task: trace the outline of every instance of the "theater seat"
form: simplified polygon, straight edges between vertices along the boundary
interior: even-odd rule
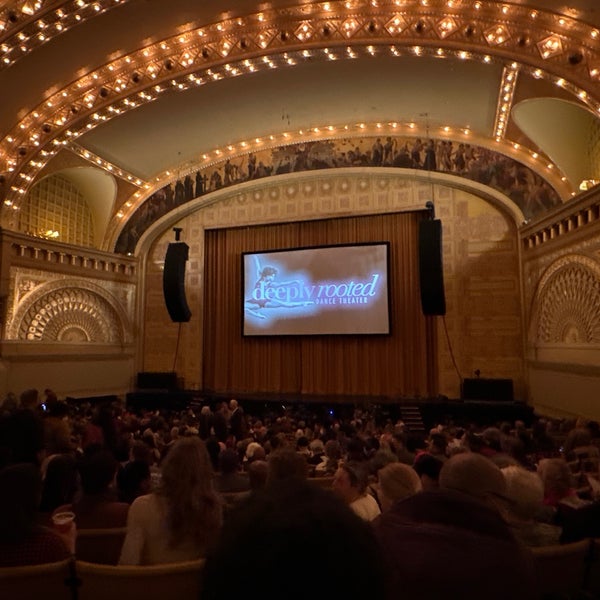
[[[572,543],[532,548],[538,583],[542,599],[562,597],[573,598],[578,597],[584,587],[588,560],[591,548],[591,539],[586,539]]]
[[[88,562],[113,565],[117,564],[119,560],[121,550],[126,532],[126,527],[121,528],[87,529],[79,529],[77,533],[75,554],[77,558]]]
[[[78,600],[165,600],[169,598],[180,600],[199,600],[205,559],[150,566],[117,566],[97,564],[76,560],[76,570],[79,581]]]
[[[0,598],[8,600],[39,600],[43,598],[55,600],[71,600],[72,594],[70,586],[73,563],[73,559],[69,558],[62,561],[38,565],[0,568]]]

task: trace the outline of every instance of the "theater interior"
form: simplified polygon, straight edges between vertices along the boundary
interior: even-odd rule
[[[551,1],[431,0],[234,1],[198,0],[5,0],[0,3],[0,301],[0,394],[49,387],[61,397],[82,398],[135,394],[137,400],[215,397],[300,401],[404,403],[466,402],[518,404],[548,415],[600,418],[600,41],[600,10],[594,0]],[[297,249],[379,244],[387,246],[388,322],[383,329],[359,329],[364,316],[352,317],[350,331],[332,331],[328,321],[303,335],[293,332],[248,335],[248,322],[265,318],[268,300],[284,299],[275,312],[299,312],[288,296],[256,297],[254,310],[246,300],[261,272],[243,274],[245,255]],[[367,297],[367,280],[350,288],[332,272],[331,294]],[[348,278],[361,260],[345,255],[337,263]],[[421,223],[439,222],[441,235],[424,241]],[[424,294],[435,308],[424,311]]]

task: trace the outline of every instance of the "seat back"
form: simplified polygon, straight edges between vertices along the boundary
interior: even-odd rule
[[[563,595],[574,598],[584,588],[588,561],[591,547],[591,539],[586,539],[572,543],[548,546],[536,547],[532,549],[539,588],[543,598]]]
[[[590,594],[594,598],[600,598],[600,539],[597,538],[592,540],[592,545],[588,571],[586,579],[585,591]]]
[[[119,560],[121,550],[126,532],[126,527],[120,528],[88,529],[78,529],[77,534],[75,552],[77,558],[88,562],[113,565],[117,564]]]
[[[311,483],[325,489],[331,489],[333,480],[333,476],[327,476],[323,477],[309,477],[308,480]]]
[[[14,600],[38,600],[45,598],[56,600],[70,600],[72,596],[72,587],[71,589],[73,560],[69,558],[62,561],[38,565],[0,568],[0,598]]]
[[[198,600],[200,596],[202,577],[205,559],[151,566],[124,566],[102,565],[76,560],[76,570],[79,581],[78,600],[134,600],[164,600],[170,598],[181,600]]]

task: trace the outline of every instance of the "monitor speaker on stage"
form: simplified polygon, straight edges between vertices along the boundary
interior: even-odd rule
[[[505,401],[510,402],[514,401],[513,379],[477,378],[464,378],[462,386],[462,399],[476,401],[496,401],[500,402]]]
[[[189,322],[192,315],[187,303],[185,291],[185,270],[188,257],[189,248],[187,244],[179,241],[180,228],[174,228],[176,235],[176,242],[169,244],[165,258],[163,276],[163,290],[166,307],[170,317],[173,322]]]
[[[419,266],[420,288],[422,311],[424,315],[435,315],[442,316],[446,314],[446,306],[444,288],[442,254],[442,228],[440,219],[429,218],[419,222]],[[433,215],[433,203],[427,203],[428,207]]]

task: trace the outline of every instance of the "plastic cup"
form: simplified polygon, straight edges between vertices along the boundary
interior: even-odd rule
[[[75,518],[75,513],[68,511],[58,513],[52,516],[52,519],[54,527],[59,533],[68,533],[71,528]]]

